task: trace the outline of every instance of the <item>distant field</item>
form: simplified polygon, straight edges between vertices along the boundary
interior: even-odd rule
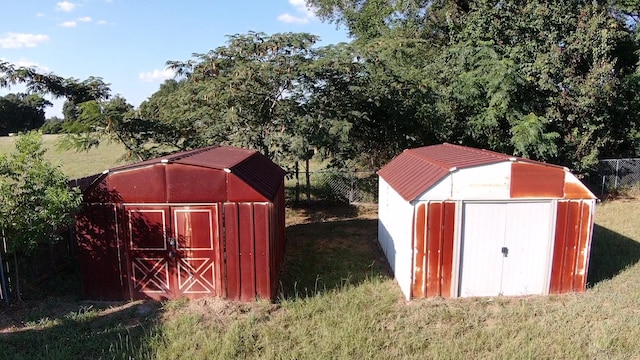
[[[122,145],[113,143],[105,143],[88,151],[77,152],[72,150],[62,150],[57,145],[60,135],[43,135],[43,146],[47,149],[46,158],[52,162],[60,165],[64,173],[71,179],[77,178],[98,173],[118,165],[123,164],[122,159],[125,154],[125,150]],[[6,137],[0,137],[0,153],[3,154],[13,151],[16,137]]]

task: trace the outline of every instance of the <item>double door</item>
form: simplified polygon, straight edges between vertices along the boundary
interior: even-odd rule
[[[463,297],[472,296],[518,295],[543,294],[547,292],[549,286],[552,231],[553,207],[551,201],[546,202],[496,203],[487,203],[471,202],[463,204],[463,217],[460,271],[459,295]]]
[[[219,256],[219,214],[217,205],[208,205],[204,206],[125,206],[127,249],[127,265],[130,293],[132,298],[161,300],[181,297],[196,298],[204,296],[216,295],[219,282],[220,261]]]

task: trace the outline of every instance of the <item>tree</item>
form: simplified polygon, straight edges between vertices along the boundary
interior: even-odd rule
[[[0,155],[0,201],[2,205],[0,209],[0,230],[6,243],[6,251],[13,257],[15,271],[17,272],[20,258],[28,255],[41,244],[52,244],[60,238],[57,232],[60,228],[72,224],[74,211],[79,207],[81,200],[81,195],[78,189],[73,189],[68,186],[66,177],[59,168],[47,162],[44,158],[45,151],[42,149],[40,133],[30,132],[17,138],[14,153]],[[19,273],[15,279],[15,293],[20,300]]]
[[[323,18],[348,26],[365,63],[379,63],[388,79],[381,78],[390,90],[407,83],[422,89],[422,96],[414,96],[408,91],[386,94],[382,91],[376,92],[395,104],[405,104],[402,112],[414,119],[415,126],[398,130],[425,145],[437,141],[461,143],[563,164],[584,173],[602,156],[633,156],[639,145],[638,130],[638,62],[637,1],[597,2],[586,1],[528,2],[485,0],[471,2],[444,0],[435,1],[311,0]],[[398,121],[388,123],[388,128],[396,128]],[[400,136],[390,142],[403,141]]]
[[[39,128],[44,123],[45,119],[44,109],[52,104],[38,95],[18,94],[9,94],[0,98],[0,134],[5,135],[9,133],[16,133],[22,131],[27,131]]]
[[[176,71],[181,81],[167,81],[157,93],[140,106],[138,115],[149,128],[149,146],[159,149],[173,148],[182,150],[215,143],[231,144],[255,149],[275,160],[299,157],[305,145],[299,139],[300,122],[306,121],[300,112],[303,95],[299,91],[299,84],[304,81],[307,67],[313,61],[316,36],[303,33],[264,34],[251,32],[247,34],[230,36],[226,45],[202,54],[195,54],[193,59],[185,61],[168,61],[168,66]]]

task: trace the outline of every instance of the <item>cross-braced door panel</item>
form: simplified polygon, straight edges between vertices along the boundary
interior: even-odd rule
[[[219,282],[217,269],[218,263],[217,249],[219,229],[218,207],[214,205],[206,206],[125,206],[127,220],[129,270],[130,274],[130,290],[133,298],[164,300],[183,296],[194,298],[210,295],[217,295],[216,286]]]

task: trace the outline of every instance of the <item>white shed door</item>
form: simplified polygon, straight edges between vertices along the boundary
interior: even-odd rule
[[[514,295],[543,294],[548,286],[550,249],[552,234],[552,204],[549,202],[527,203],[465,203],[463,207],[463,225],[461,251],[459,295],[463,297],[474,296]]]

